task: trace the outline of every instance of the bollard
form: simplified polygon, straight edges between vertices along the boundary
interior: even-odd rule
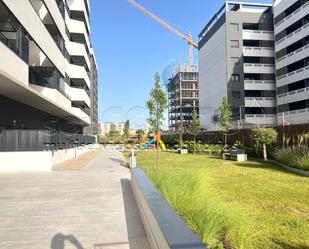
[[[131,168],[131,169],[136,167],[136,157],[134,153],[134,150],[132,150],[129,155],[129,168]]]

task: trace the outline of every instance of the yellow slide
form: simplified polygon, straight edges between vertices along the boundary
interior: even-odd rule
[[[163,141],[161,140],[160,139],[160,144],[163,151],[166,151],[166,147]]]

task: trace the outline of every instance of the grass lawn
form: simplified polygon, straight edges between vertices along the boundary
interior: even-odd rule
[[[137,157],[138,165],[144,170],[165,198],[177,211],[198,236],[211,248],[240,248],[244,249],[257,248],[283,248],[300,249],[309,248],[309,178],[286,172],[276,166],[260,162],[250,161],[243,163],[239,163],[232,161],[225,161],[200,155],[182,155],[165,152],[160,152],[160,166],[156,171],[156,152],[138,152]]]

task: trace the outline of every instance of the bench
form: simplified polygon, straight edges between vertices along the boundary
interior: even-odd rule
[[[247,161],[247,155],[244,150],[229,150],[231,151],[227,153],[223,153],[223,160],[235,160],[240,162]]]

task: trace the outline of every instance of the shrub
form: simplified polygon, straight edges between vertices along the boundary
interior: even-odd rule
[[[285,164],[292,167],[304,170],[309,171],[309,147],[301,146],[303,147],[298,146],[300,147],[293,147],[277,149],[274,151],[273,156],[276,160]]]
[[[271,128],[260,128],[252,130],[253,139],[255,140],[255,147],[257,150],[261,150],[261,147],[263,151],[263,155],[265,162],[267,159],[267,146],[275,143],[277,139],[278,135],[277,131],[275,129]]]

